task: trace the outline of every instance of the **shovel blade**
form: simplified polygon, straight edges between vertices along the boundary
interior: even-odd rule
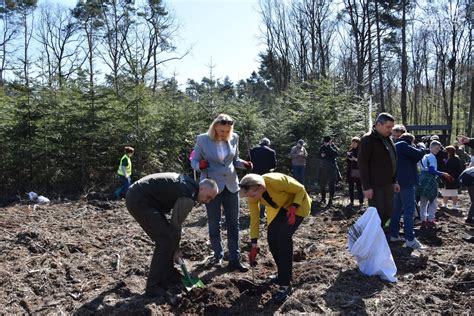
[[[188,275],[190,276],[187,278],[182,278],[182,282],[188,292],[194,288],[204,288],[205,285],[204,284],[199,278]]]

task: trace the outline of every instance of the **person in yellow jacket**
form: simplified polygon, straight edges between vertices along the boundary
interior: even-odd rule
[[[291,292],[291,282],[293,258],[293,242],[292,237],[298,227],[304,218],[310,214],[311,204],[312,201],[302,184],[293,178],[281,173],[269,173],[262,175],[252,174],[248,174],[242,178],[239,184],[241,197],[246,197],[248,200],[248,205],[250,213],[250,235],[252,246],[249,256],[250,265],[255,265],[255,260],[258,253],[257,241],[259,236],[260,210],[260,205],[265,205],[267,209],[267,223],[268,227],[267,238],[270,251],[276,263],[278,272],[277,277],[274,281],[279,287],[278,291],[273,295],[273,299],[280,302],[284,301]]]
[[[127,146],[124,148],[125,152],[120,161],[117,173],[119,176],[121,183],[121,187],[115,190],[114,196],[117,200],[126,195],[129,188],[131,184],[132,166],[131,158],[134,153],[134,148]]]

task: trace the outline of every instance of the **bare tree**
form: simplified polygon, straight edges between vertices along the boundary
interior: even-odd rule
[[[368,6],[368,2],[365,0],[344,0],[345,9],[349,18],[347,22],[350,26],[350,33],[353,41],[357,64],[356,65],[356,85],[357,83],[356,91],[357,95],[362,96],[366,86],[366,83],[364,79],[367,63],[368,54],[370,47],[368,39],[370,30]]]
[[[269,70],[274,81],[274,89],[278,92],[286,90],[291,80],[291,64],[289,58],[291,49],[290,42],[290,37],[287,8],[285,6],[284,2],[276,0],[260,0],[260,13],[263,23],[263,38],[267,47],[266,58]]]
[[[122,0],[111,0],[107,1],[104,1],[102,7],[102,17],[104,24],[104,36],[101,49],[99,51],[99,56],[105,64],[111,71],[111,75],[108,76],[116,93],[118,94],[120,89],[119,82],[120,75],[123,64],[123,54],[121,49],[123,42],[127,36],[129,28],[127,16],[131,9],[128,3]]]
[[[82,42],[78,36],[78,26],[75,22],[70,10],[60,5],[52,7],[48,4],[40,6],[40,19],[38,23],[37,34],[38,39],[48,56],[50,75],[49,79],[52,84],[57,83],[61,88],[65,81],[81,67],[84,62],[86,57],[81,53]]]
[[[13,51],[10,46],[17,36],[19,32],[18,26],[18,22],[16,18],[16,11],[12,3],[7,2],[2,9],[0,20],[1,29],[0,38],[0,86],[3,86],[5,78],[5,71],[10,70],[9,63],[9,57]]]
[[[86,0],[85,2],[81,0],[77,3],[76,7],[72,10],[72,14],[76,20],[80,23],[80,28],[83,33],[87,46],[86,47],[86,52],[88,63],[89,85],[89,97],[93,123],[95,116],[95,79],[94,81],[95,71],[94,65],[96,50],[98,43],[99,33],[103,24],[101,17],[102,17],[102,1],[96,0]]]

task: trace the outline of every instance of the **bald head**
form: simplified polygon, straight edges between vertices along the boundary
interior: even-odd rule
[[[217,184],[214,180],[210,179],[203,179],[199,184],[199,191],[197,199],[199,203],[206,204],[207,204],[214,199],[219,192],[219,190]]]

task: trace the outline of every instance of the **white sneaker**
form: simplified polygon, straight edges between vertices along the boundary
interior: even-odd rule
[[[408,241],[408,239],[405,243],[405,246],[414,249],[426,249],[426,246],[425,246],[419,242],[415,237],[412,241]]]
[[[452,207],[453,210],[458,210],[459,208],[458,204],[454,204]]]
[[[400,236],[396,237],[390,236],[390,242],[396,242],[405,241],[405,239],[404,238]]]

